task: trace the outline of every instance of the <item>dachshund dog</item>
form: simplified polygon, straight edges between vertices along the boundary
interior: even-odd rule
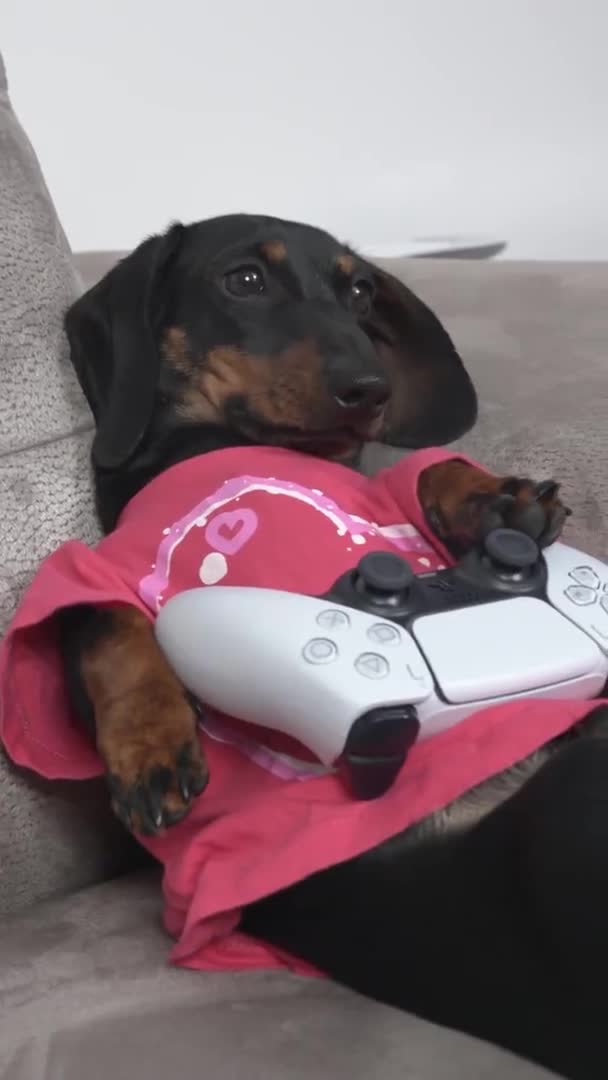
[[[476,418],[476,393],[449,336],[433,313],[404,285],[319,229],[267,217],[233,215],[171,229],[146,241],[71,307],[65,319],[73,363],[96,420],[92,452],[99,517],[108,534],[131,497],[171,465],[223,447],[275,445],[354,465],[367,439],[411,449],[448,443],[470,429]],[[608,966],[608,861],[605,856],[608,833],[608,711],[599,706],[579,728],[395,839],[249,906],[243,929],[310,962],[345,984],[372,997],[501,1044],[577,1080],[605,1077],[607,1040],[601,989]],[[159,830],[183,818],[208,781],[196,731],[197,708],[160,655],[150,623],[135,607],[71,608],[61,616],[61,639],[70,693],[84,723],[89,725],[107,769],[114,808],[131,829]],[[542,546],[558,537],[566,514],[556,484],[489,475],[461,460],[432,465],[421,474],[418,494],[430,527],[455,556],[467,551],[493,524],[526,528]]]

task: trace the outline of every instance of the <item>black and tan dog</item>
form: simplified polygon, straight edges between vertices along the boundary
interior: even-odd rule
[[[129,499],[151,479],[180,460],[222,447],[259,444],[289,447],[354,464],[364,442],[371,438],[408,448],[447,443],[469,429],[476,417],[475,392],[446,330],[413,292],[320,230],[270,218],[239,215],[174,228],[145,242],[70,309],[66,323],[74,365],[97,422],[93,456],[99,515],[108,532]],[[608,966],[608,903],[607,840],[608,716],[600,707],[581,729],[407,833],[364,855],[321,873],[247,909],[245,929],[304,958],[343,982],[371,996],[496,1041],[578,1080],[604,1077],[608,1068],[608,1035],[603,1013],[603,985]],[[159,652],[148,620],[134,608],[76,608],[63,615],[62,638],[71,692],[84,722],[91,724],[108,773],[115,809],[129,826],[154,831],[180,819],[207,781],[196,732],[196,710]],[[455,555],[467,549],[492,524],[518,525],[546,545],[559,534],[566,513],[554,484],[492,476],[454,459],[429,468],[420,476],[419,497],[432,528]]]

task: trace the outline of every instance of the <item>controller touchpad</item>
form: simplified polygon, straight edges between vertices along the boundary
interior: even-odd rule
[[[412,632],[424,654],[445,700],[452,703],[465,703],[550,687],[584,675],[597,666],[599,649],[589,637],[545,602],[529,597],[518,597],[486,604],[423,616],[414,621]]]

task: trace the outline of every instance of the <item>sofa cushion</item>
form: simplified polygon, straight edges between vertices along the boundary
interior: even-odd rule
[[[92,419],[70,365],[62,327],[64,309],[78,295],[79,285],[69,248],[33,150],[11,107],[4,69],[0,58],[0,356],[2,393],[0,400],[0,455],[73,432],[92,428]]]
[[[62,326],[63,309],[78,295],[79,285],[72,264],[71,255],[33,151],[12,110],[0,58],[0,386],[0,635],[8,622],[21,593],[40,563],[61,541],[74,535],[92,543],[99,534],[92,499],[88,460],[92,420],[70,366]],[[122,867],[126,845],[123,833],[110,814],[103,785],[44,786],[10,767],[0,749],[0,915],[45,896],[100,879]]]
[[[210,1076],[223,1080],[241,1077],[251,1080],[369,1080],[548,1080],[550,1074],[488,1045],[372,1002],[322,979],[299,978],[281,973],[210,974],[165,967],[165,938],[159,924],[159,888],[154,876],[133,877],[83,891],[79,895],[39,906],[0,926],[0,1073],[4,1080],[100,1080],[144,1077],[148,1080],[166,1080],[167,1076]]]

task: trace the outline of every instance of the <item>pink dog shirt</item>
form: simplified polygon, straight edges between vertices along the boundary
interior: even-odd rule
[[[68,704],[52,614],[75,603],[103,604],[121,602],[137,607],[151,618],[172,595],[187,588],[220,583],[271,587],[315,595],[322,594],[366,552],[381,550],[401,553],[418,573],[438,569],[450,558],[429,530],[417,498],[417,479],[423,468],[454,456],[439,450],[419,451],[370,479],[340,465],[282,448],[228,448],[179,463],[149,483],[125,507],[115,531],[92,550],[78,542],[68,542],[45,561],[22,601],[0,650],[0,735],[12,760],[48,778],[86,779],[103,772],[101,761]],[[301,972],[311,969],[237,931],[243,906],[322,869],[374,847],[530,753],[577,722],[591,707],[585,702],[527,700],[486,710],[413,749],[399,778],[387,794],[372,803],[351,800],[336,776],[313,767],[310,753],[264,729],[252,729],[215,713],[204,720],[199,734],[210,772],[209,784],[185,820],[162,835],[140,840],[164,866],[165,924],[175,940],[172,960],[187,967],[220,969],[287,966]]]

